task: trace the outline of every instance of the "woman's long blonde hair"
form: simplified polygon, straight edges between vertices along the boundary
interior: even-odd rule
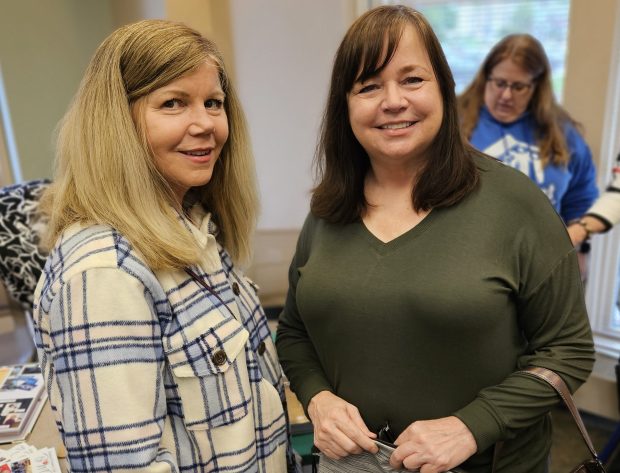
[[[550,162],[560,165],[567,165],[571,154],[566,143],[563,127],[568,123],[580,129],[581,127],[557,102],[553,93],[551,78],[551,67],[543,47],[537,39],[528,34],[513,34],[505,37],[491,49],[471,83],[458,98],[459,111],[462,133],[469,139],[478,122],[481,110],[484,104],[484,94],[488,79],[496,65],[506,59],[510,59],[533,77],[535,88],[528,107],[536,124],[535,136],[540,150],[540,158],[544,165]]]
[[[161,20],[145,20],[122,27],[111,34],[98,48],[88,67],[79,89],[68,111],[60,123],[57,145],[54,183],[41,201],[43,210],[50,217],[47,245],[52,247],[64,229],[76,222],[110,225],[124,235],[139,252],[152,269],[182,268],[198,261],[200,250],[193,236],[180,220],[171,189],[156,168],[140,118],[140,100],[153,91],[190,72],[208,61],[218,67],[221,85],[226,96],[224,105],[229,125],[229,137],[221,152],[210,182],[206,185],[192,190],[191,196],[212,213],[219,230],[218,239],[237,262],[247,262],[251,254],[251,239],[257,217],[258,203],[254,164],[250,148],[246,123],[239,101],[226,73],[221,56],[215,45],[196,31],[182,24]],[[136,112],[137,121],[132,120],[132,112]]]

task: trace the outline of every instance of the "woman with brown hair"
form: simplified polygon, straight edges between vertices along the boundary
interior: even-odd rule
[[[490,473],[495,443],[503,441],[496,472],[545,473],[551,438],[548,411],[560,401],[549,384],[517,371],[528,366],[546,367],[558,373],[574,391],[587,377],[593,365],[593,346],[575,253],[561,221],[548,200],[526,176],[480,153],[466,143],[460,134],[453,78],[440,45],[428,22],[419,12],[403,6],[384,6],[366,12],[349,28],[336,54],[318,150],[318,181],[289,272],[289,290],[278,328],[277,348],[288,379],[314,425],[314,443],[322,452],[326,471],[335,471],[352,456],[377,453],[377,432],[393,431],[396,448],[390,455],[390,466],[429,473],[443,472],[460,465],[471,473]]]
[[[574,244],[583,240],[584,229],[577,221],[587,211],[598,195],[595,178],[595,170],[590,150],[578,130],[578,124],[556,101],[552,90],[551,69],[547,56],[540,42],[529,34],[514,34],[505,37],[491,49],[472,82],[459,98],[459,111],[463,133],[476,148],[527,174],[548,197],[569,228],[569,233]]]

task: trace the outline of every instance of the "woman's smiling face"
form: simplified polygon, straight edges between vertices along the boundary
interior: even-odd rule
[[[423,42],[413,26],[407,25],[404,30],[396,50],[391,60],[380,73],[362,82],[356,82],[347,97],[350,122],[353,133],[372,161],[397,162],[407,165],[426,158],[426,153],[440,129],[443,117],[443,99],[427,52]]]
[[[221,86],[217,67],[208,61],[197,69],[152,92],[145,97],[144,112],[144,124],[149,144],[153,154],[156,167],[167,181],[180,204],[190,188],[207,184],[211,179],[214,167],[228,136],[228,123],[224,105],[225,95]]]

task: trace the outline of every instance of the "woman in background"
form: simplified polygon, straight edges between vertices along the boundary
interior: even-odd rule
[[[577,123],[555,100],[552,88],[550,64],[543,48],[539,41],[527,34],[514,34],[505,37],[491,49],[472,82],[459,98],[459,112],[463,134],[478,149],[521,171],[530,177],[548,197],[566,224],[573,244],[578,244],[578,237],[582,232],[578,220],[590,207],[598,195],[595,178],[595,170],[590,150],[578,130]]]
[[[620,221],[620,153],[616,159],[615,165],[612,170],[612,179],[605,191],[596,201],[593,206],[589,208],[587,212],[578,222],[581,227],[579,232],[575,232],[575,239],[578,244],[588,240],[592,234],[604,233],[608,231]]]
[[[34,314],[38,349],[51,404],[74,472],[286,472],[287,431],[281,371],[254,285],[235,267],[238,262],[247,260],[258,205],[254,171],[243,112],[215,44],[184,25],[151,19],[126,26],[112,33],[96,51],[74,100],[61,125],[58,142],[56,176],[43,204],[50,218],[48,240],[52,248],[35,295]]]
[[[318,151],[319,181],[313,192],[310,213],[301,232],[289,273],[289,290],[278,328],[277,348],[288,379],[314,425],[314,443],[324,454],[319,465],[335,471],[352,456],[377,453],[376,432],[393,431],[396,447],[389,460],[392,467],[431,473],[443,472],[460,465],[470,473],[490,473],[496,442],[503,441],[496,473],[546,473],[551,437],[549,410],[560,401],[549,384],[518,371],[531,365],[554,370],[574,391],[588,376],[594,359],[591,333],[585,307],[576,255],[559,216],[529,178],[466,145],[460,132],[453,78],[437,37],[421,13],[403,6],[383,6],[365,13],[349,28],[336,54]]]

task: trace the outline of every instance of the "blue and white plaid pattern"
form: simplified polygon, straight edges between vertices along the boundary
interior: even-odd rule
[[[230,257],[216,242],[209,216],[201,216],[202,226],[190,228],[205,250],[201,263],[193,269],[218,293],[225,306],[182,271],[151,271],[123,237],[106,226],[70,227],[50,255],[35,295],[34,313],[37,345],[53,411],[67,449],[72,472],[252,472],[277,473],[286,471],[287,436],[282,377],[274,346],[253,284],[233,267]]]

